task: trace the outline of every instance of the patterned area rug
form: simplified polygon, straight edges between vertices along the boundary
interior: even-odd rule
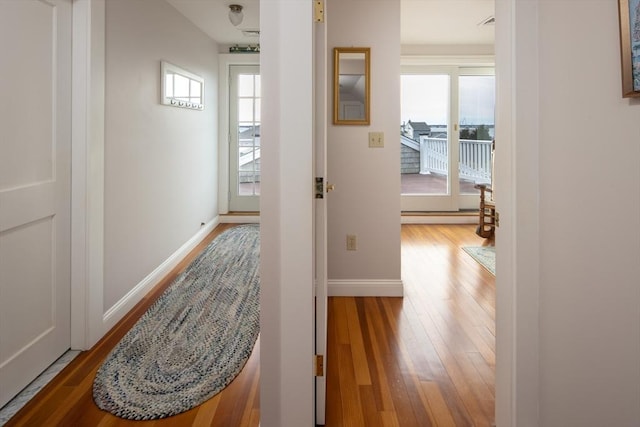
[[[491,246],[483,246],[481,247],[463,247],[462,249],[466,252],[473,258],[495,276],[495,247]]]
[[[93,399],[100,408],[122,418],[137,420],[148,420],[168,417],[188,410],[211,398],[231,382],[243,368],[251,353],[259,333],[259,228],[256,224],[236,226],[223,232],[197,257],[148,310],[110,353],[98,371],[93,386]]]

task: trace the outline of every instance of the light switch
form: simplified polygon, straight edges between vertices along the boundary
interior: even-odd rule
[[[384,132],[369,132],[369,147],[372,148],[383,148],[384,146]]]
[[[350,251],[354,251],[357,250],[357,236],[352,234],[348,234],[346,240],[346,249]]]

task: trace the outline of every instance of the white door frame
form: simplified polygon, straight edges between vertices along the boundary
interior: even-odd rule
[[[105,0],[73,0],[72,46],[73,69],[72,92],[72,163],[71,208],[72,216],[71,239],[72,262],[71,269],[71,348],[80,350],[89,349],[104,335],[103,279],[104,245],[104,143],[105,67]]]
[[[538,149],[538,1],[505,0],[495,2],[496,30],[496,119],[495,200],[500,216],[500,226],[496,231],[496,422],[498,426],[531,427],[538,426],[539,396],[539,368],[538,364],[539,344],[539,230],[538,225],[539,211],[538,190],[539,186]]]

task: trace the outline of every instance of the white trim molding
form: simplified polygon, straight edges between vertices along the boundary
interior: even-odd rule
[[[439,215],[401,215],[401,224],[479,224],[479,213],[475,213],[472,215],[445,215],[447,214]]]
[[[253,215],[248,215],[242,214],[238,215],[231,214],[219,215],[220,223],[241,224],[260,224],[260,218],[259,214]]]
[[[84,350],[91,348],[104,334],[101,318],[103,304],[104,222],[104,110],[105,86],[105,0],[74,0],[73,4],[72,43],[72,151],[71,214],[72,218],[71,233],[71,349]]]
[[[114,326],[166,276],[170,273],[172,269],[178,265],[188,254],[192,250],[220,223],[218,215],[214,219],[205,225],[190,239],[146,277],[140,282],[115,304],[105,312],[103,317],[104,329],[106,332]]]
[[[345,280],[330,280],[328,282],[328,296],[332,296],[371,297],[403,297],[403,284],[402,280],[357,279]]]

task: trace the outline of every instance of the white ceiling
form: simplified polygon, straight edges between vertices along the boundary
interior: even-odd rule
[[[259,29],[259,0],[165,0],[172,5],[180,12],[214,40],[221,44],[257,44],[259,41],[257,37],[247,37],[243,35],[241,30],[254,30]],[[234,27],[230,22],[228,18],[229,4],[239,4],[243,6],[244,19],[238,27]]]
[[[494,45],[494,25],[478,25],[483,21],[494,15],[494,0],[401,0],[401,45],[419,45],[423,44],[438,45]]]
[[[494,14],[494,0],[401,0],[401,44],[406,45],[494,45],[494,25],[482,26],[477,24]],[[258,38],[244,36],[240,30],[254,30],[259,28],[259,0],[166,0],[213,39],[222,44],[258,44]],[[244,8],[244,20],[237,28],[230,24],[228,17],[228,5],[232,3],[241,4]],[[368,2],[371,7],[376,2]]]

